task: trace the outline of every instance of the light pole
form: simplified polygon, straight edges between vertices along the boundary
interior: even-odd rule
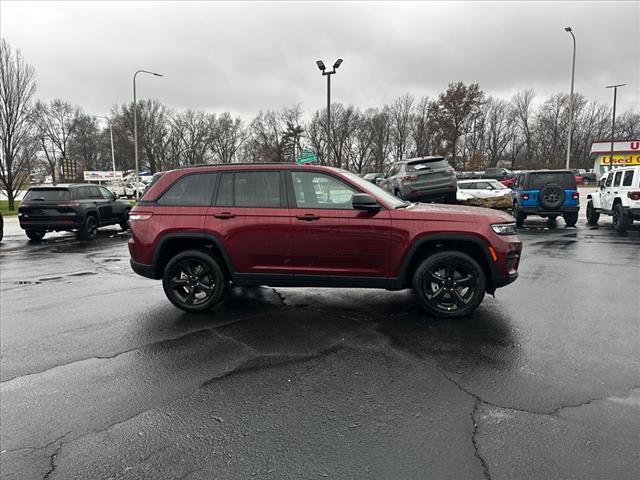
[[[344,59],[339,59],[334,63],[332,71],[326,71],[326,68],[324,64],[321,60],[316,61],[317,66],[321,71],[323,76],[327,76],[327,164],[330,165],[331,146],[330,137],[330,81],[331,75],[336,74],[336,69],[340,66]]]
[[[573,41],[572,71],[571,78],[570,103],[569,101],[569,125],[568,132],[567,149],[566,162],[565,169],[569,169],[570,165],[571,145],[573,122],[573,107],[574,103],[573,98],[574,84],[575,62],[576,44],[575,37],[572,31],[572,27],[565,27],[565,31],[569,32],[571,34]]]
[[[97,116],[98,118],[102,118],[106,120],[107,120],[109,126],[110,134],[111,153],[112,159],[112,163],[113,179],[115,182],[115,176],[116,178],[115,171],[115,163],[114,146],[113,139],[112,124],[109,118],[105,116]]]
[[[615,134],[615,121],[616,111],[617,91],[618,87],[622,87],[627,84],[618,84],[614,85],[607,86],[604,88],[613,88],[614,92],[612,122],[611,144],[610,159],[610,171],[613,167],[614,144]]]
[[[160,77],[162,77],[162,74],[144,70],[139,70],[134,73],[133,80],[133,94],[134,126],[134,147],[135,169],[135,179],[136,183],[135,192],[136,200],[140,199],[139,198],[138,186],[139,180],[139,170],[138,155],[137,132],[137,110],[136,87],[136,77],[138,73],[145,73]]]

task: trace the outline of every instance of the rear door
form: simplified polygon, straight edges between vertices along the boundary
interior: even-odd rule
[[[99,186],[88,186],[89,193],[91,201],[98,211],[99,221],[101,225],[108,224],[112,220],[113,216],[112,207],[109,200],[105,199],[100,190]]]
[[[262,275],[265,280],[267,275],[276,275],[281,280],[292,280],[293,251],[291,237],[289,211],[286,201],[283,171],[276,169],[255,170],[239,169],[221,172],[218,190],[214,206],[210,208],[205,223],[205,233],[220,239],[229,257],[235,274],[244,274],[246,278],[256,275]]]

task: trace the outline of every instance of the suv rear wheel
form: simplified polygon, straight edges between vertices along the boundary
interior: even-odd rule
[[[449,250],[439,252],[424,258],[414,274],[413,287],[416,295],[425,310],[432,315],[445,318],[458,318],[470,315],[476,309],[483,299],[486,289],[486,280],[484,272],[478,263],[468,255],[458,251]]]
[[[78,231],[78,237],[82,240],[94,240],[97,234],[98,224],[97,218],[93,215],[88,215],[85,220],[83,227]]]
[[[208,253],[198,250],[187,250],[173,257],[165,267],[163,275],[163,288],[168,299],[177,307],[188,312],[199,312],[210,308],[221,301],[226,290],[226,281],[224,273],[216,260]]]
[[[619,232],[624,232],[628,229],[631,224],[631,218],[625,214],[622,204],[617,203],[613,210],[613,217],[612,217],[614,229]]]
[[[563,214],[563,218],[567,227],[573,227],[576,225],[578,218],[578,212],[570,212]]]

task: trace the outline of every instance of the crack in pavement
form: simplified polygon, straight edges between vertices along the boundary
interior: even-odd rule
[[[59,453],[62,447],[63,443],[60,443],[58,447],[55,450],[50,456],[50,463],[49,470],[44,474],[43,479],[44,480],[50,479],[49,478],[56,468],[56,464],[55,461],[56,457]]]
[[[286,298],[281,293],[276,290],[276,288],[271,288],[271,289],[278,297],[282,306],[286,306],[285,300]]]
[[[486,479],[491,480],[491,477],[488,465],[483,457],[480,452],[478,442],[478,423],[476,417],[477,412],[481,402],[476,399],[474,403],[474,406],[471,412],[471,419],[473,427],[472,436],[472,442],[474,450],[474,454],[480,462],[482,466],[484,475]]]

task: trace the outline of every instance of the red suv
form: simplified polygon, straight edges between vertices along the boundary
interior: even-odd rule
[[[167,172],[157,178],[129,215],[132,236],[129,243],[132,270],[143,276],[162,280],[166,295],[173,304],[186,311],[202,311],[218,303],[230,285],[304,286],[309,287],[362,287],[394,290],[413,288],[422,306],[432,315],[451,318],[469,315],[478,307],[486,292],[491,292],[516,280],[522,244],[516,235],[514,219],[503,212],[473,207],[412,203],[400,200],[373,184],[344,170],[326,167],[277,163],[273,164],[230,164],[183,168]]]

